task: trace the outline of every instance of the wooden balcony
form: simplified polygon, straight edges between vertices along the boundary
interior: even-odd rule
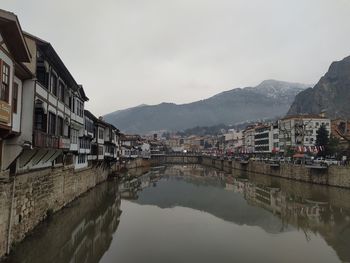
[[[39,148],[59,149],[69,149],[70,147],[70,139],[68,138],[63,137],[54,135],[51,135],[41,131],[36,130],[35,129],[34,134],[33,146]]]

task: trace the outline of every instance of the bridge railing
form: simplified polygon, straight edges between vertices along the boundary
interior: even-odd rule
[[[202,153],[198,152],[185,152],[187,153],[179,152],[169,152],[165,154],[165,156],[172,157],[177,157],[175,156],[184,157],[198,157],[203,156]]]

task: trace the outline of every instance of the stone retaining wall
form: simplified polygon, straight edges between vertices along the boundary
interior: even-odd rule
[[[237,161],[231,161],[214,159],[209,157],[203,157],[202,164],[230,172],[230,166],[235,170],[239,170],[248,172],[253,173],[257,173],[285,178],[300,181],[317,184],[347,188],[350,188],[350,168],[341,166],[331,166],[327,169],[310,169],[303,165],[291,164],[282,164],[278,167],[273,167],[268,164],[261,162],[251,161],[247,164],[242,164]]]
[[[40,170],[18,175],[9,182],[5,183],[0,183],[0,212],[0,257],[6,253],[8,246],[20,241],[41,221],[54,212],[59,210],[76,198],[101,182],[106,180],[109,173],[109,169],[96,168],[92,168],[76,171],[72,168],[62,168],[57,168]],[[12,209],[12,216],[10,214]]]

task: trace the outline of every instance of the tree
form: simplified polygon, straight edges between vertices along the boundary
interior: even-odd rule
[[[329,145],[329,133],[324,124],[322,124],[318,130],[316,132],[316,146],[321,146],[325,147],[325,150],[319,153],[320,156],[326,156],[328,153],[327,149]]]
[[[289,146],[287,146],[285,150],[285,156],[288,157],[292,157],[295,153],[295,149],[294,151],[293,147]]]
[[[316,145],[319,146],[327,146],[329,143],[329,133],[324,124],[322,124],[318,130],[316,132]]]
[[[339,139],[334,136],[330,135],[332,136],[330,137],[328,145],[326,147],[326,153],[330,155],[337,155],[335,154],[339,153]]]

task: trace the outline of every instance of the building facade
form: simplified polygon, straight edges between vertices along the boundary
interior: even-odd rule
[[[14,162],[22,149],[23,145],[19,144],[17,138],[21,134],[22,126],[21,122],[22,114],[25,110],[22,106],[23,100],[23,81],[33,78],[31,72],[25,67],[23,63],[27,63],[31,61],[31,55],[20,25],[16,15],[0,9],[0,175],[5,172],[14,172]]]
[[[23,32],[16,16],[12,13],[0,10],[0,175],[5,174],[5,176],[18,173],[24,173],[30,170],[61,166],[70,166],[76,169],[82,169],[94,164],[92,160],[104,162],[108,165],[117,161],[120,147],[119,142],[119,130],[112,125],[98,119],[90,113],[85,117],[85,103],[89,100],[82,85],[78,84],[50,43],[28,33]]]
[[[323,124],[326,128],[330,135],[331,133],[331,120],[324,117],[317,115],[298,115],[296,116],[288,116],[284,118],[279,121],[279,141],[280,151],[283,152],[287,150],[288,148],[301,146],[308,147],[315,146],[316,140],[317,131]]]

